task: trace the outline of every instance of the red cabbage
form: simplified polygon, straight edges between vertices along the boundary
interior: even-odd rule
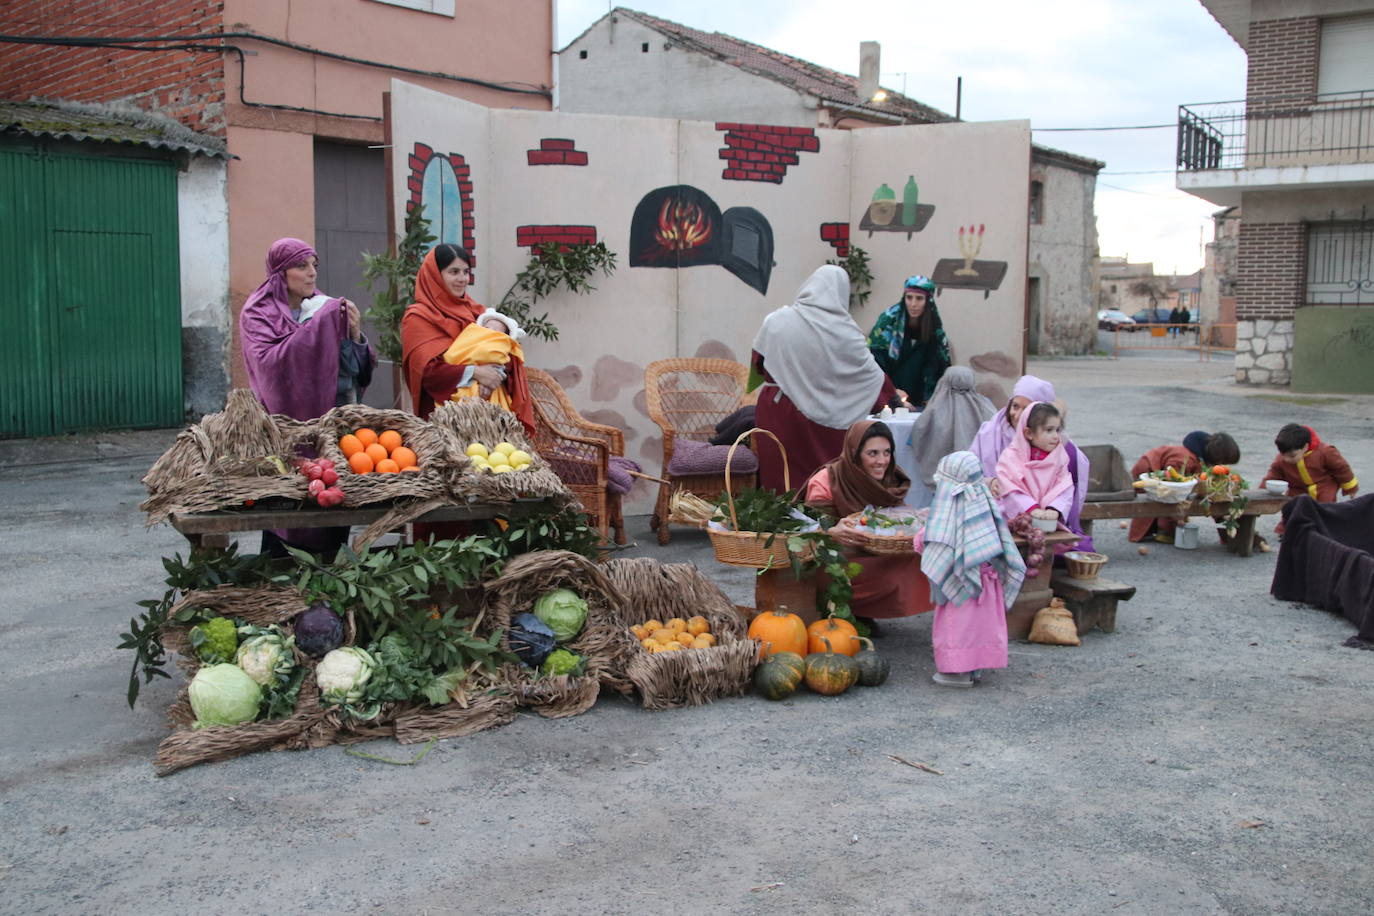
[[[305,653],[316,658],[320,658],[342,645],[344,638],[343,621],[328,604],[318,603],[296,616],[294,623],[295,644]]]

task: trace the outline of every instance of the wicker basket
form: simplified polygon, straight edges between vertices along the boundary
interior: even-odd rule
[[[298,502],[306,497],[307,480],[295,471],[283,475],[265,461],[270,455],[288,461],[300,446],[310,444],[314,431],[313,425],[282,416],[271,416],[247,388],[231,390],[224,411],[205,415],[201,421],[180,433],[171,447],[156,461],[142,480],[150,495],[139,507],[147,513],[146,524],[151,527],[173,514],[191,514],[241,506],[245,501],[286,500]]]
[[[708,527],[708,534],[717,560],[723,564],[761,569],[769,569],[790,564],[790,552],[787,546],[788,537],[786,533],[739,531],[731,482],[731,463],[736,450],[744,439],[754,433],[766,435],[776,443],[783,459],[784,491],[790,491],[790,471],[784,446],[772,432],[759,428],[753,428],[740,434],[728,452],[725,468],[725,493],[729,509],[731,531]],[[804,561],[810,559],[814,551],[808,542],[798,556]]]
[[[861,548],[868,553],[881,556],[912,556],[916,554],[914,546],[914,536],[910,534],[890,535],[880,535],[863,532],[863,541]]]
[[[758,644],[746,637],[743,619],[729,599],[691,564],[662,564],[651,558],[617,559],[607,564],[607,574],[625,598],[616,617],[623,630],[652,617],[662,620],[699,615],[707,619],[718,641],[716,646],[652,655],[636,645],[629,656],[625,673],[638,691],[645,709],[664,709],[703,705],[723,696],[740,696],[747,690],[758,651]]]
[[[296,663],[307,668],[293,716],[284,719],[193,730],[194,715],[189,702],[187,687],[183,686],[167,715],[174,732],[159,744],[154,763],[159,776],[196,764],[222,760],[262,750],[301,749],[310,746],[308,731],[325,729],[326,710],[320,705],[313,675],[316,660],[296,650]],[[215,589],[188,592],[169,611],[169,620],[188,608],[205,608],[221,616],[239,618],[259,626],[278,625],[290,634],[292,617],[308,608],[304,598],[288,589],[223,586]],[[163,646],[179,655],[178,665],[190,679],[201,665],[188,640],[192,624],[170,623],[163,627]],[[345,638],[352,640],[352,619],[345,620]]]
[[[318,453],[334,461],[340,476],[339,486],[345,493],[344,506],[359,506],[405,498],[429,500],[447,495],[447,478],[460,463],[449,439],[432,425],[405,411],[380,409],[361,405],[347,405],[332,409],[316,422]],[[378,432],[393,430],[401,434],[405,446],[415,451],[420,472],[353,474],[338,445],[341,437],[362,427],[368,427]]]
[[[617,611],[625,601],[601,567],[582,556],[566,551],[537,551],[513,558],[498,578],[486,584],[487,603],[486,626],[501,631],[501,646],[509,650],[508,635],[512,618],[531,609],[537,597],[554,588],[566,587],[580,595],[588,604],[587,620],[578,636],[564,647],[586,659],[584,675],[547,678],[522,665],[509,665],[504,669],[519,704],[535,709],[540,715],[552,718],[578,715],[594,705],[602,684],[627,694],[634,686],[624,673],[629,654],[637,648],[630,634],[619,624]]]
[[[1064,555],[1068,573],[1071,577],[1082,580],[1088,580],[1097,578],[1101,568],[1109,559],[1106,554],[1084,551],[1068,551]]]
[[[519,419],[511,412],[476,397],[443,403],[430,415],[429,422],[447,438],[457,458],[447,483],[454,500],[487,503],[509,503],[522,499],[551,499],[559,509],[575,501],[573,494],[534,447]],[[467,445],[473,442],[492,444],[506,440],[532,456],[531,466],[523,471],[500,474],[482,473],[473,468],[466,455]]]

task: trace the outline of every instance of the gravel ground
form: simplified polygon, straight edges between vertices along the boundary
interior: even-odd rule
[[[185,548],[170,528],[143,529],[137,509],[142,471],[173,435],[166,431],[0,444],[0,499],[12,518],[0,562],[11,596],[0,616],[0,660],[20,691],[6,706],[0,764],[6,828],[0,840],[0,913],[183,913],[191,906],[216,912],[577,913],[703,912],[1354,913],[1374,908],[1367,853],[1374,817],[1351,802],[1374,777],[1374,743],[1365,715],[1374,700],[1374,655],[1340,647],[1352,627],[1332,615],[1268,597],[1275,554],[1233,558],[1206,532],[1197,552],[1158,546],[1142,557],[1113,522],[1098,523],[1098,546],[1112,557],[1105,575],[1139,586],[1111,635],[1093,632],[1078,649],[1012,644],[1011,666],[965,692],[932,685],[928,615],[888,625],[878,648],[894,661],[888,685],[829,698],[803,693],[776,705],[749,696],[691,710],[650,713],[612,696],[581,717],[555,721],[524,715],[507,727],[440,743],[415,767],[395,767],[346,755],[342,749],[256,755],[156,778],[150,764],[175,685],[151,684],[133,712],[123,702],[128,655],[112,649],[137,600],[161,592],[160,557]],[[1273,433],[1290,418],[1307,421],[1374,480],[1374,398],[1307,398],[1236,390],[1222,362],[1137,358],[1037,362],[1032,370],[1054,381],[1073,406],[1068,429],[1078,443],[1114,442],[1128,457],[1196,428],[1226,428],[1243,444],[1242,471],[1256,481],[1271,458]],[[753,597],[750,574],[717,565],[699,532],[677,531],[669,548],[658,548],[642,517],[631,519],[632,554],[696,563],[741,603]],[[417,749],[375,741],[365,751],[404,760]],[[939,775],[900,764],[890,754],[940,770]]]

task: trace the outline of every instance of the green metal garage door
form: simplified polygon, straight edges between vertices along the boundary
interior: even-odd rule
[[[58,154],[38,147],[0,147],[0,313],[0,324],[8,352],[0,362],[0,436],[40,436],[77,430],[177,426],[182,419],[180,311],[175,164],[171,161]]]

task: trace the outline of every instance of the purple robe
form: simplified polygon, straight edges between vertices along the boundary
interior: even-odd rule
[[[267,278],[249,297],[239,315],[239,326],[244,362],[252,391],[271,414],[283,414],[302,421],[319,417],[335,406],[340,348],[348,335],[347,316],[339,298],[327,301],[304,325],[295,320],[289,303],[285,270],[317,255],[313,248],[301,240],[286,237],[273,243],[267,255]]]
[[[1005,406],[981,426],[967,450],[977,455],[983,466],[985,477],[990,479],[996,476],[997,462],[1016,430],[1007,422],[1007,409]],[[1061,512],[1066,528],[1082,536],[1080,516],[1086,498],[1089,479],[1089,464],[1086,456],[1067,438],[1064,444],[1069,455],[1069,469],[1073,481],[1072,500],[1066,513]],[[1012,397],[1021,396],[1033,401],[1053,402],[1055,398],[1054,386],[1049,382],[1031,375],[1025,375],[1018,380],[1012,391]],[[1093,550],[1091,538],[1085,536],[1074,549],[1089,551]]]

